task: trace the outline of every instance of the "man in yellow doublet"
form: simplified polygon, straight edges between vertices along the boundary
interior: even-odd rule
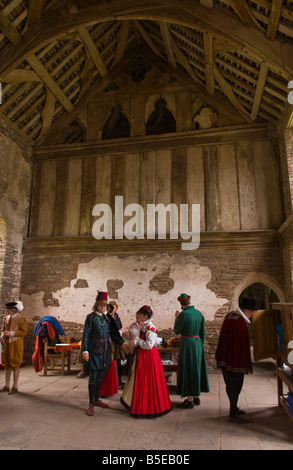
[[[10,302],[5,305],[8,315],[4,317],[1,329],[1,342],[3,349],[3,357],[5,369],[5,386],[0,391],[3,392],[7,391],[11,394],[18,392],[18,383],[20,372],[20,367],[23,361],[24,347],[23,339],[27,332],[27,319],[19,313],[23,310],[23,304],[19,301],[17,302]],[[13,372],[13,386],[10,391],[10,380],[12,370]]]

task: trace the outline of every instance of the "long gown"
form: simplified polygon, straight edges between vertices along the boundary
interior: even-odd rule
[[[204,318],[202,314],[192,306],[188,306],[183,310],[180,313],[174,324],[174,332],[181,335],[180,339],[179,350],[177,376],[177,394],[182,397],[191,396],[198,397],[203,392],[209,392],[209,384],[206,364],[204,347],[205,333]]]
[[[133,362],[130,376],[124,388],[121,398],[121,402],[130,412],[130,416],[137,417],[154,418],[165,414],[172,410],[172,406],[168,392],[161,359],[158,351],[155,345],[157,338],[157,330],[150,320],[146,320],[142,325],[140,331],[140,338],[134,340],[134,345],[138,346]]]
[[[118,386],[117,369],[116,360],[112,360],[110,364],[109,368],[103,377],[100,392],[100,396],[103,397],[109,397],[114,395],[118,393]]]

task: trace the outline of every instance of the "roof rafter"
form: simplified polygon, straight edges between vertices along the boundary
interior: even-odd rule
[[[173,50],[173,43],[171,35],[169,29],[168,23],[160,21],[160,28],[164,45],[165,47],[167,57],[169,65],[173,68],[176,68],[177,65]]]
[[[45,145],[53,139],[56,135],[70,124],[84,109],[90,102],[94,100],[95,96],[112,83],[116,75],[119,75],[120,72],[124,70],[126,64],[134,58],[138,51],[135,47],[132,52],[125,58],[114,66],[104,78],[99,78],[89,89],[86,95],[81,98],[76,105],[73,110],[65,115],[61,115],[54,123],[51,127],[49,131],[43,138],[39,139],[38,144],[41,145]]]
[[[0,73],[3,94],[2,115],[40,145],[62,125],[77,119],[87,126],[87,114],[86,110],[88,94],[93,95],[95,86],[99,89],[99,99],[107,99],[117,90],[117,97],[128,96],[136,79],[143,81],[143,86],[138,88],[143,94],[148,89],[151,94],[150,69],[157,59],[161,68],[173,80],[165,82],[171,91],[187,88],[211,104],[219,103],[218,109],[223,114],[229,110],[230,115],[237,116],[234,122],[264,120],[278,125],[284,112],[288,94],[287,85],[293,74],[293,27],[289,9],[283,5],[281,0],[256,0],[249,2],[242,0],[122,0],[62,0],[5,0],[0,8],[0,48],[1,52]],[[123,73],[123,80],[115,74],[115,83],[112,83],[113,73],[119,65],[126,63],[136,44],[151,54],[152,59],[141,60],[135,61]],[[155,84],[155,89],[161,89],[159,84]],[[144,80],[148,73],[148,83]]]
[[[69,0],[65,0],[59,10],[55,8],[54,12],[50,15],[50,7],[38,22],[31,25],[30,29],[23,36],[22,41],[17,49],[8,45],[3,49],[0,67],[0,75],[4,75],[16,66],[28,55],[33,53],[42,46],[61,35],[67,30],[71,30],[79,26],[92,24],[98,21],[135,19],[165,21],[176,23],[190,27],[196,27],[204,31],[208,31],[216,37],[222,37],[235,44],[238,49],[246,50],[265,61],[279,73],[289,77],[293,72],[293,66],[288,53],[283,57],[283,44],[278,40],[271,41],[265,37],[260,36],[258,31],[251,28],[247,36],[247,25],[232,16],[228,17],[221,11],[217,10],[217,15],[213,14],[215,9],[209,9],[192,0],[176,0],[172,2],[165,0],[137,1],[135,5],[132,0],[116,1],[100,4],[90,7],[84,8],[72,13],[64,12],[64,4],[69,5]],[[293,45],[287,45],[293,54]]]

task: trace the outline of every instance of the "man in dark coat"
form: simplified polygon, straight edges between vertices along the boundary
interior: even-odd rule
[[[231,421],[236,422],[248,422],[239,417],[246,413],[239,409],[237,405],[238,399],[242,389],[245,374],[252,372],[252,364],[250,350],[250,319],[256,309],[256,303],[254,299],[245,297],[235,311],[228,313],[225,318],[222,326],[216,352],[216,356],[217,366],[222,369],[223,376],[226,386],[226,390],[230,404],[230,411],[229,416]]]
[[[110,366],[111,360],[111,347],[112,339],[126,348],[124,341],[120,335],[115,322],[112,316],[107,314],[107,292],[98,292],[93,312],[87,315],[85,322],[82,341],[83,359],[85,367],[89,372],[89,407],[86,413],[89,417],[94,415],[94,406],[109,407],[99,399],[99,394],[103,377]]]

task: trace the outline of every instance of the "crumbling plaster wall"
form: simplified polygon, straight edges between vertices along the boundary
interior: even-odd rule
[[[174,315],[179,306],[177,298],[182,292],[186,292],[190,295],[197,308],[202,311],[207,320],[213,320],[215,312],[229,300],[217,296],[207,285],[211,280],[212,274],[208,266],[202,266],[195,256],[176,254],[157,254],[152,256],[146,255],[121,257],[117,256],[98,256],[89,262],[79,264],[76,275],[67,286],[61,286],[50,295],[43,291],[28,294],[22,293],[22,299],[29,308],[26,315],[32,319],[37,315],[51,315],[56,316],[66,322],[72,322],[83,323],[86,315],[92,311],[92,307],[98,290],[108,291],[110,300],[116,300],[119,305],[119,312],[125,326],[129,325],[134,321],[136,312],[142,305],[147,304],[151,306],[154,312],[154,320],[159,330],[172,329],[174,322]]]
[[[125,328],[134,320],[137,309],[144,304],[150,305],[154,312],[154,321],[159,330],[160,336],[169,337],[173,335],[174,315],[179,306],[178,295],[185,292],[191,295],[193,304],[203,313],[206,321],[206,344],[205,348],[209,367],[214,369],[214,356],[220,325],[224,315],[229,309],[233,293],[250,273],[255,273],[254,279],[266,282],[267,276],[283,285],[283,267],[279,249],[264,249],[260,247],[253,249],[199,249],[191,253],[178,252],[174,253],[166,252],[141,254],[73,253],[57,253],[45,254],[25,250],[22,277],[21,298],[25,306],[24,313],[28,319],[29,333],[25,340],[26,359],[29,363],[35,344],[35,336],[33,329],[41,318],[46,315],[52,315],[59,319],[67,335],[81,338],[85,316],[91,312],[98,289],[108,290],[110,300],[116,300],[119,306],[118,310]]]

